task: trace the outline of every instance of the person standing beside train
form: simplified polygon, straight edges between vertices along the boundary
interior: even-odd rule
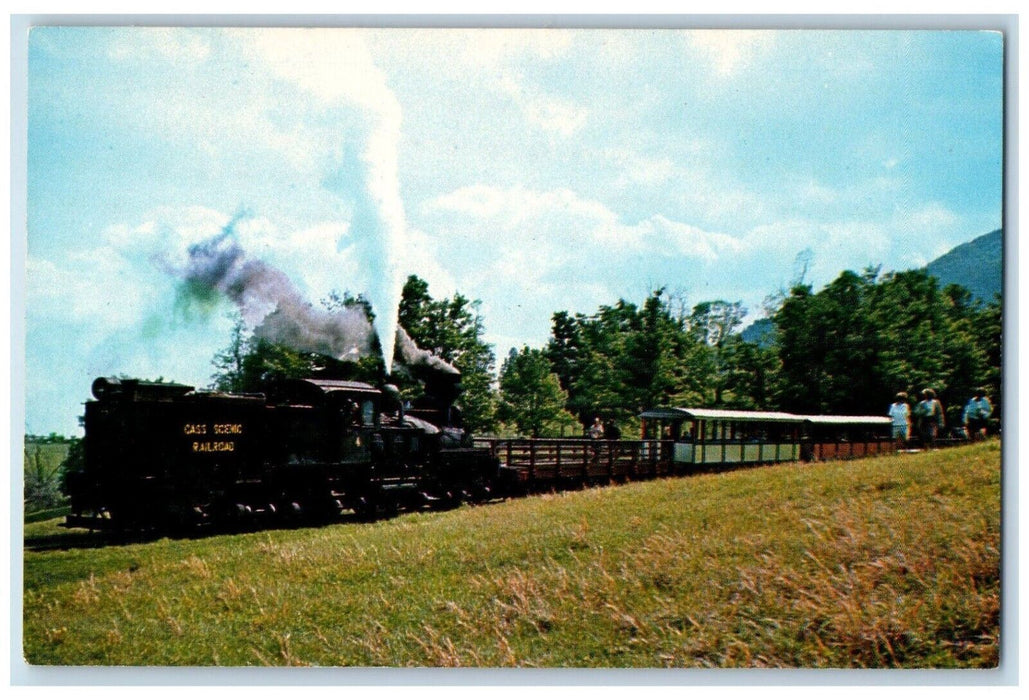
[[[937,399],[934,389],[927,388],[922,391],[923,400],[916,406],[915,412],[919,435],[925,447],[934,447],[939,431],[944,428],[945,422],[942,405]]]
[[[974,440],[985,439],[986,435],[987,421],[993,410],[990,401],[986,398],[984,389],[979,387],[964,408],[963,420],[969,439]]]
[[[906,444],[910,436],[910,408],[907,401],[908,396],[906,392],[900,392],[895,395],[895,400],[889,407],[888,414],[892,421],[892,434],[893,438],[897,444],[898,448]]]
[[[607,440],[617,440],[621,439],[621,432],[614,420],[608,420],[604,425],[603,437]]]

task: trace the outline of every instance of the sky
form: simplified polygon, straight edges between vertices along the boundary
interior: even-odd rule
[[[388,337],[401,283],[411,273],[426,279],[434,298],[460,293],[476,301],[499,363],[512,347],[545,345],[554,311],[590,313],[621,298],[637,303],[661,287],[689,305],[716,299],[741,302],[758,319],[765,299],[799,278],[819,289],[844,270],[918,268],[951,248],[1002,226],[1003,40],[999,33],[967,31],[380,29],[279,29],[35,27],[29,35],[25,382],[27,433],[81,434],[77,422],[95,376],[124,374],[208,386],[215,354],[229,343],[233,298],[200,308],[178,295],[193,247],[225,233],[251,259],[284,272],[301,295],[316,305],[333,290],[366,294],[376,308],[379,337]]]

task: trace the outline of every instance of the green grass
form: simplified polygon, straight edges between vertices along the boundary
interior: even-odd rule
[[[45,521],[60,517],[66,516],[72,511],[69,505],[64,505],[24,513],[24,523],[33,523]]]
[[[94,547],[83,533],[61,531],[54,521],[26,525],[24,652],[33,664],[618,667],[992,667],[998,663],[1000,543],[1000,446],[993,442],[931,453],[822,465],[786,465],[537,497],[444,513],[407,514],[389,521]]]

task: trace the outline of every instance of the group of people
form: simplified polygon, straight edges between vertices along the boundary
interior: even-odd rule
[[[907,392],[899,392],[889,409],[888,414],[892,420],[892,437],[900,444],[906,444],[911,437],[912,418],[918,436],[924,446],[932,447],[946,426],[944,410],[933,389],[927,388],[922,391],[922,400],[916,403],[913,409],[909,405]],[[964,428],[969,439],[974,440],[984,439],[986,435],[987,422],[993,411],[992,406],[983,389],[979,387],[965,406],[962,418]]]
[[[609,420],[605,423],[602,423],[600,417],[595,417],[594,421],[589,428],[587,432],[588,437],[592,439],[601,439],[616,440],[621,438],[621,431],[613,420]]]

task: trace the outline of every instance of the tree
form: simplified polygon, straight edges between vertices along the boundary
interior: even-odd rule
[[[23,495],[25,511],[27,512],[55,507],[63,502],[61,468],[53,464],[52,458],[48,459],[52,453],[48,451],[44,456],[44,444],[28,443],[24,447],[24,491]]]
[[[731,335],[726,340],[722,349],[722,376],[721,381],[722,401],[715,405],[744,410],[768,410],[774,407],[774,400],[778,392],[777,388],[779,367],[778,353],[774,347],[763,347],[759,344],[747,342],[739,335]]]
[[[434,300],[429,293],[428,282],[411,274],[403,287],[398,314],[399,323],[418,346],[451,364],[461,372],[462,394],[459,401],[465,427],[473,431],[489,431],[495,426],[496,398],[493,389],[493,377],[495,358],[492,347],[482,339],[484,330],[478,302],[471,301],[459,293],[448,299]],[[414,396],[420,389],[409,385],[405,388],[409,397]]]
[[[730,303],[723,300],[701,302],[696,305],[687,320],[688,326],[695,340],[711,350],[703,365],[713,394],[712,399],[713,406],[724,406],[724,393],[732,368],[726,365],[726,346],[741,324],[746,312],[740,301]]]
[[[795,287],[775,316],[780,364],[779,404],[782,409],[804,413],[881,414],[889,400],[899,389],[915,394],[925,387],[933,387],[945,406],[950,406],[951,422],[975,385],[998,375],[991,373],[995,356],[989,342],[997,333],[979,331],[990,324],[990,310],[979,310],[962,288],[950,287],[940,290],[936,281],[923,270],[879,275],[878,269],[870,268],[860,275],[848,270],[815,295],[809,287]]]
[[[246,326],[241,315],[236,314],[231,317],[233,321],[229,344],[215,355],[212,362],[216,371],[212,377],[212,388],[226,392],[239,392],[244,391],[244,365],[248,350],[248,343],[245,336]]]
[[[682,300],[670,300],[661,288],[651,293],[639,307],[622,299],[610,306],[602,306],[591,316],[561,312],[553,314],[552,337],[544,351],[569,396],[568,407],[585,427],[596,415],[623,420],[637,416],[641,411],[659,404],[678,403],[696,404],[701,398],[706,372],[706,349],[687,330],[687,321],[674,305]]]
[[[262,338],[252,331],[247,337],[247,328],[241,316],[235,315],[228,345],[211,360],[216,371],[212,376],[211,387],[216,390],[239,393],[263,391],[267,383],[272,380],[318,376],[329,378],[363,381],[375,384],[381,383],[384,373],[382,360],[378,353],[374,352],[355,361],[345,361],[318,353],[300,351]],[[346,291],[342,293],[333,292],[321,302],[328,311],[336,311],[355,306],[362,308],[370,322],[373,317],[371,306],[362,295],[354,296]],[[373,350],[378,348],[377,343],[373,343]]]
[[[498,414],[500,420],[514,422],[519,430],[537,438],[546,431],[549,425],[561,422],[568,394],[561,388],[559,380],[546,356],[542,350],[524,347],[519,351],[512,350],[502,367],[500,375],[500,396]]]

